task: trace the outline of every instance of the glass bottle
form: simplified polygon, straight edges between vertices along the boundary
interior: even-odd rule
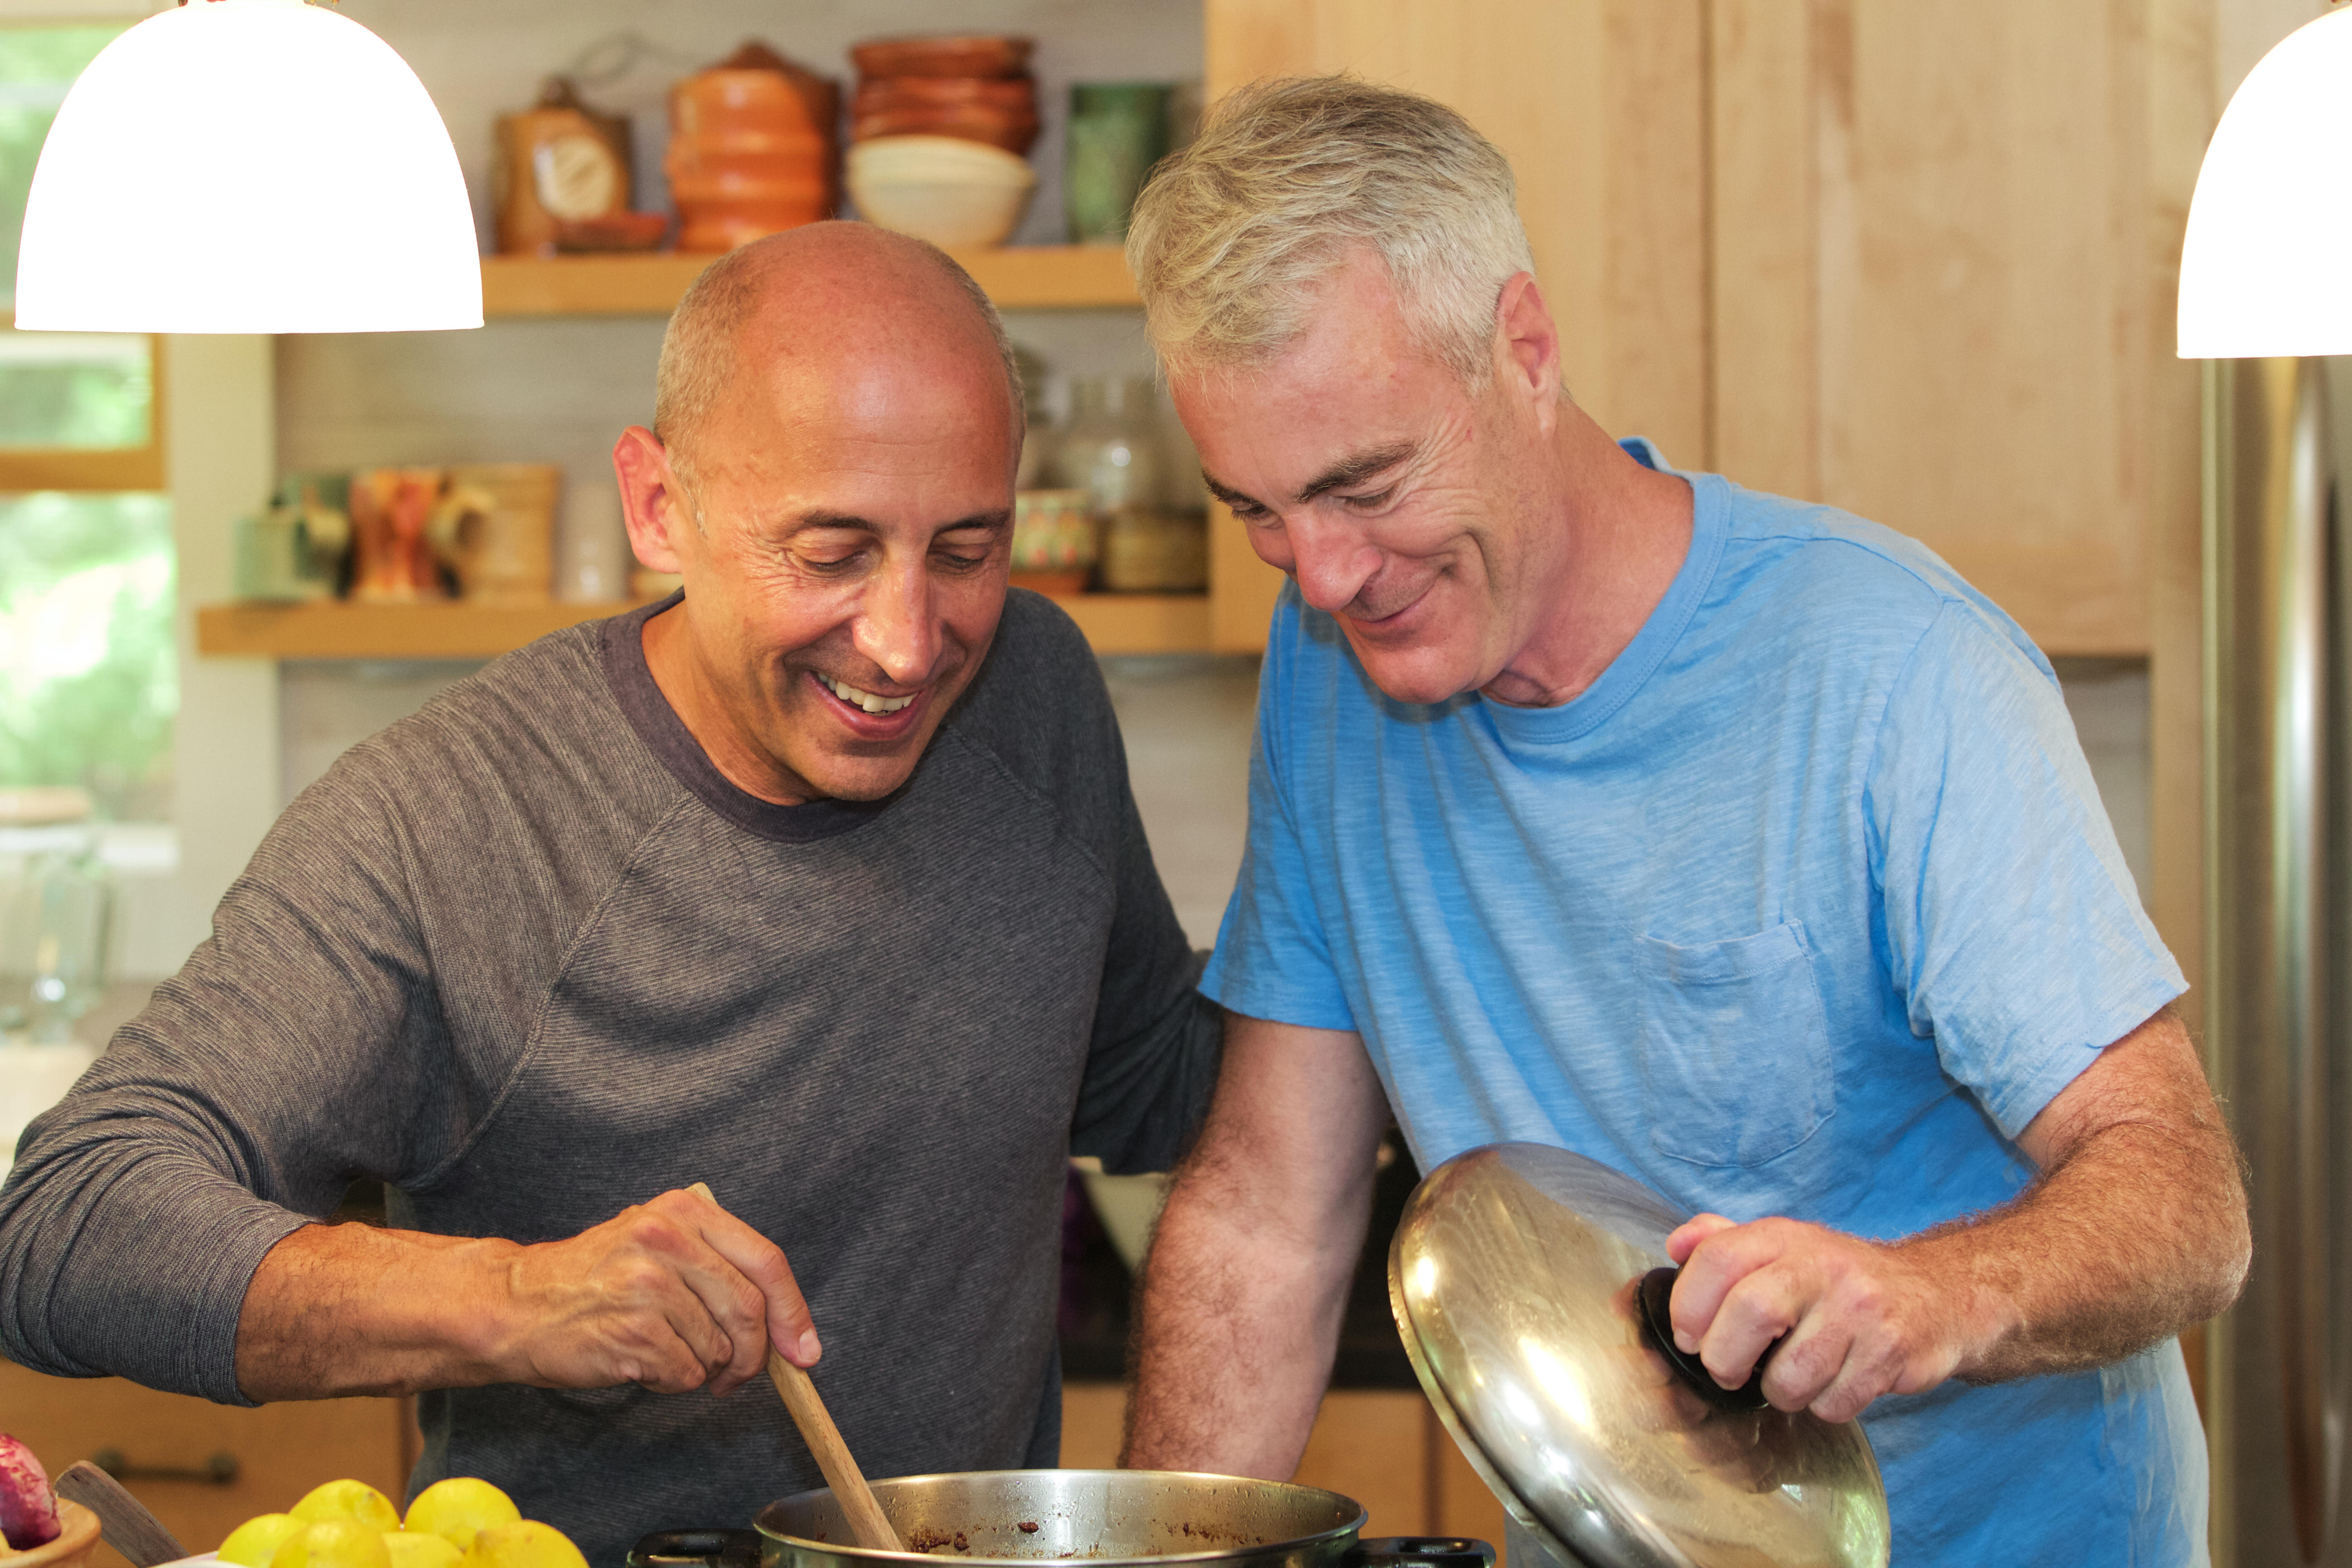
[[[1099,522],[1131,510],[1150,508],[1158,500],[1160,464],[1154,412],[1157,392],[1151,378],[1074,378],[1071,384],[1071,419],[1057,448],[1057,466],[1063,486],[1087,491],[1089,508]]]

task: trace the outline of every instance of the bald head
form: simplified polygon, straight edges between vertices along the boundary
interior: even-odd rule
[[[981,363],[1002,373],[1011,412],[1010,438],[1016,447],[1026,421],[1022,381],[997,311],[976,283],[950,256],[928,243],[863,223],[835,221],[797,227],[740,247],[712,263],[688,289],[666,328],[657,373],[655,433],[670,453],[673,467],[692,465],[696,438],[714,410],[750,377],[776,391],[779,378],[826,390],[847,384],[882,361],[902,368],[914,358],[960,371]]]

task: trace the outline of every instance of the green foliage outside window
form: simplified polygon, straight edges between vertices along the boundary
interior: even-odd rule
[[[95,448],[143,446],[149,438],[152,393],[144,338],[0,332],[0,447]],[[22,216],[40,150],[57,110],[74,79],[121,29],[120,25],[0,27],[0,292],[13,297]]]
[[[168,816],[173,722],[177,706],[176,664],[172,635],[174,562],[168,500],[161,495],[46,495],[0,499],[0,787],[68,784],[89,789],[104,816],[119,820],[156,820]]]
[[[42,494],[0,497],[0,787],[76,784],[90,792],[103,817],[155,821],[169,816],[173,727],[178,700],[173,626],[175,563],[168,499],[160,494]],[[145,445],[152,417],[152,372],[144,338],[93,334],[0,333],[0,447],[110,447]],[[122,26],[0,26],[0,290],[12,297],[23,210],[42,142],[69,84]]]
[[[135,335],[0,331],[0,447],[78,448],[138,447],[149,442],[152,401],[152,371],[147,339]]]
[[[39,150],[68,87],[105,46],[124,29],[119,25],[67,26],[30,26],[0,28],[0,279],[12,295],[22,217]]]

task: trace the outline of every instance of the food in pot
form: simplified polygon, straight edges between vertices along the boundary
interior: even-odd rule
[[[42,1466],[31,1450],[16,1438],[0,1433],[0,1534],[9,1547],[22,1552],[47,1543],[58,1536],[60,1530],[54,1494]]]

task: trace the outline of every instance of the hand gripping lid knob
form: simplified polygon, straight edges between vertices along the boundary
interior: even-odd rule
[[[1553,1147],[1519,1143],[1475,1148],[1438,1167],[1414,1190],[1391,1247],[1391,1304],[1420,1381],[1459,1447],[1517,1520],[1566,1561],[1602,1568],[1740,1568],[1761,1563],[1838,1568],[1885,1568],[1891,1539],[1884,1488],[1862,1427],[1769,1407],[1756,1392],[1721,1390],[1694,1357],[1679,1371],[1663,1314],[1673,1278],[1664,1240],[1686,1216],[1648,1188],[1591,1161]],[[1651,1287],[1663,1336],[1647,1325],[1642,1288],[1654,1270],[1664,1277]]]

